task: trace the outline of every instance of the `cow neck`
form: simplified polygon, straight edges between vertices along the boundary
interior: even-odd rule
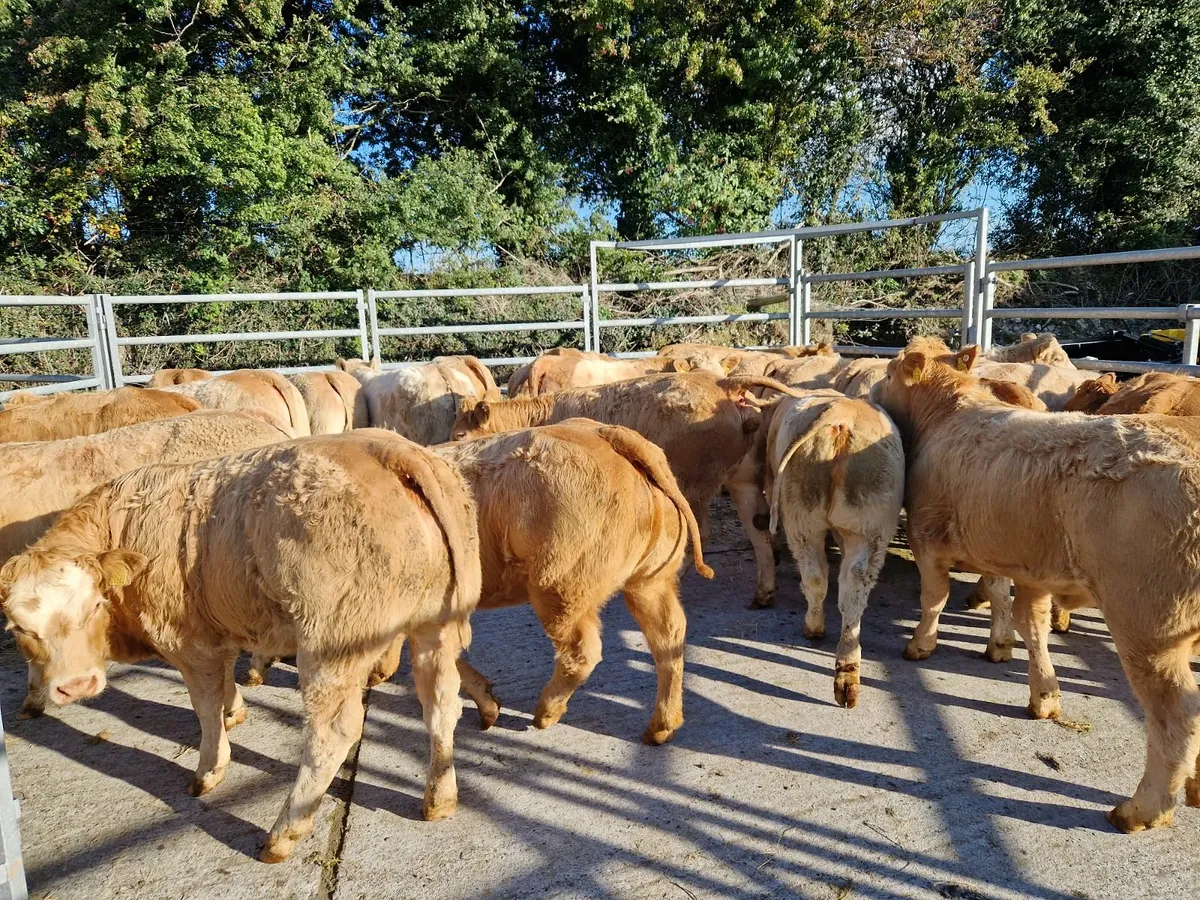
[[[912,386],[911,411],[905,431],[906,442],[915,454],[926,439],[961,412],[973,409],[1008,407],[999,402],[974,379],[959,374],[945,366],[928,374],[925,381]]]

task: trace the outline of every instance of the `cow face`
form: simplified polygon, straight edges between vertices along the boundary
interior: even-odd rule
[[[122,549],[95,554],[37,550],[12,558],[0,571],[0,604],[8,620],[8,628],[31,667],[31,686],[36,675],[42,698],[59,706],[97,695],[106,685],[105,669],[108,649],[109,596],[136,578],[146,566],[146,558]]]
[[[469,440],[491,434],[492,430],[489,425],[491,409],[488,401],[480,401],[476,403],[469,400],[464,400],[454,421],[451,431],[451,441]]]
[[[869,398],[871,402],[881,407],[897,422],[907,422],[910,418],[914,388],[921,382],[931,367],[937,364],[922,351],[909,351],[903,353],[888,364],[886,377],[872,387]]]

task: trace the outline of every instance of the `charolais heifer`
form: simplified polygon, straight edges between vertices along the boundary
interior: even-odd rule
[[[304,401],[308,415],[310,431],[313,435],[338,434],[358,428],[369,427],[369,420],[366,399],[362,392],[359,381],[344,371],[335,370],[324,372],[308,372],[288,376],[288,380],[296,387]]]
[[[839,705],[854,708],[859,696],[861,655],[860,632],[862,616],[885,559],[888,545],[898,525],[904,487],[904,453],[899,431],[884,412],[866,401],[847,398],[833,390],[819,390],[800,398],[784,397],[766,410],[766,492],[771,504],[770,525],[773,535],[781,524],[798,570],[807,605],[804,633],[810,639],[825,638],[824,605],[828,588],[827,535],[832,534],[840,545],[842,560],[838,583],[838,601],[843,628],[836,652],[834,694]]]
[[[468,617],[478,601],[481,582],[475,508],[463,480],[446,462],[392,433],[362,429],[350,434],[302,439],[197,464],[143,466],[91,492],[70,509],[29,549],[0,568],[0,602],[22,653],[42,666],[49,698],[59,705],[97,695],[105,686],[105,663],[159,657],[180,670],[201,726],[200,759],[189,792],[204,795],[223,780],[231,758],[226,728],[245,718],[245,707],[232,677],[232,660],[243,647],[274,655],[296,655],[304,706],[304,748],[297,779],[260,855],[265,862],[281,862],[310,831],[322,796],[363,729],[362,687],[375,661],[400,632],[412,641],[414,675],[432,747],[423,814],[431,820],[452,814],[457,796],[452,754],[454,725],[461,713],[456,662],[470,635]]]
[[[232,411],[256,410],[266,414],[292,437],[308,436],[310,432],[308,413],[301,393],[282,375],[270,369],[241,369],[218,375],[197,369],[168,369],[157,372],[150,383],[162,384],[160,390],[180,394],[193,399],[205,408]]]
[[[203,407],[196,401],[159,390],[124,387],[111,390],[89,393],[62,393],[47,397],[19,392],[10,397],[4,409],[0,411],[0,443],[59,440],[102,433],[117,428],[142,422],[183,416]]]
[[[1112,825],[1125,832],[1169,825],[1181,786],[1190,805],[1200,805],[1197,752],[1200,747],[1200,693],[1190,666],[1191,647],[1200,633],[1200,538],[1196,511],[1200,506],[1200,422],[1195,417],[1048,415],[1002,405],[974,377],[915,350],[895,359],[875,396],[906,434],[908,537],[921,577],[922,619],[909,646],[913,658],[928,655],[934,646],[937,618],[946,602],[952,565],[1016,581],[1013,617],[1029,652],[1030,714],[1039,719],[1061,714],[1061,695],[1047,647],[1052,593],[1068,609],[1094,605],[1102,611],[1123,667],[1146,714],[1147,756],[1144,774],[1134,795],[1107,814]]]

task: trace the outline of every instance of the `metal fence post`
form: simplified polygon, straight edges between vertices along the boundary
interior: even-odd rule
[[[585,351],[592,350],[595,344],[594,330],[594,314],[587,284],[581,287],[581,298],[582,320],[584,324],[583,334]]]
[[[974,271],[976,282],[975,293],[978,342],[983,353],[989,350],[991,345],[991,321],[984,312],[991,309],[995,293],[989,289],[988,250],[988,210],[986,206],[977,209],[977,221]]]
[[[788,343],[793,346],[800,344],[800,293],[799,274],[801,245],[794,235],[789,238],[789,261],[788,284],[789,299],[788,308]]]
[[[979,328],[979,344],[981,352],[986,353],[992,348],[993,336],[993,319],[990,314],[994,308],[995,300],[995,287],[998,280],[996,273],[988,271],[980,281],[980,300],[978,304]]]
[[[798,337],[797,344],[808,346],[811,342],[811,281],[803,263],[803,241],[798,241],[797,256],[799,262],[797,276],[799,288],[799,307],[798,312],[799,318]]]
[[[1185,336],[1182,363],[1186,365],[1196,365],[1200,343],[1200,306],[1189,304],[1183,304],[1180,309],[1181,317],[1185,319]]]
[[[358,317],[360,349],[360,356],[365,361],[370,361],[370,338],[367,326],[367,309],[363,289],[356,289],[356,309]]]
[[[369,288],[367,292],[367,302],[370,330],[369,346],[370,350],[370,360],[381,359],[381,343],[379,331],[376,296],[374,288]]]
[[[968,260],[965,266],[964,273],[963,319],[960,346],[966,346],[970,344],[978,344],[978,312],[975,299],[975,265],[973,260]]]
[[[587,331],[585,329],[585,350],[593,350],[600,353],[600,337],[599,316],[600,295],[598,288],[598,264],[597,243],[593,240],[589,245],[589,273],[590,301],[593,308],[594,337],[589,340]]]
[[[95,376],[99,381],[99,389],[104,390],[113,387],[113,379],[108,362],[106,350],[107,341],[100,295],[91,294],[84,307],[89,339],[92,343],[91,350],[93,371]]]
[[[0,848],[4,854],[2,860],[6,878],[0,885],[0,895],[8,900],[27,900],[28,892],[19,829],[20,807],[13,793],[2,720],[0,722]]]
[[[101,293],[100,298],[105,330],[107,337],[108,359],[111,375],[111,386],[116,387],[122,387],[125,383],[116,326],[115,308],[110,295]]]

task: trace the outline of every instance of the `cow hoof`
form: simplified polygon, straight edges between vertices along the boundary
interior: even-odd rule
[[[1155,816],[1147,817],[1134,811],[1133,807],[1134,801],[1130,798],[1107,813],[1107,819],[1117,830],[1127,834],[1134,833],[1144,830],[1170,826],[1173,819],[1173,810],[1169,809]]]
[[[234,710],[233,712],[226,715],[224,719],[224,728],[228,731],[245,722],[248,715],[248,708],[243,705]]]
[[[1058,719],[1062,713],[1060,693],[1056,692],[1052,694],[1047,693],[1035,698],[1031,698],[1028,708],[1029,715],[1035,720],[1050,719]]]
[[[555,708],[545,707],[539,706],[535,711],[533,723],[535,728],[541,729],[545,729],[557,723],[566,712],[566,705]]]
[[[500,713],[500,706],[493,696],[489,702],[479,707],[480,729],[485,730],[489,729],[498,720]]]
[[[1185,791],[1186,804],[1191,807],[1200,807],[1200,778],[1192,777],[1186,780]]]
[[[997,663],[1012,661],[1013,656],[1013,646],[1004,644],[989,644],[983,654],[985,659],[990,662]]]
[[[676,732],[676,728],[658,728],[651,726],[646,729],[641,738],[644,743],[651,746],[658,746],[666,743],[672,739]]]
[[[759,591],[750,603],[745,608],[755,610],[773,607],[775,604],[775,600],[773,592]]]
[[[826,631],[824,626],[816,627],[812,627],[805,625],[803,629],[803,634],[806,639],[815,641],[819,641],[824,639],[826,635]]]
[[[264,676],[259,670],[252,668],[248,670],[243,683],[246,686],[253,687],[262,685],[264,682]]]
[[[965,608],[969,610],[980,610],[989,609],[991,605],[990,600],[983,596],[980,592],[976,591],[967,597],[965,604]]]
[[[38,703],[27,697],[21,707],[18,714],[18,718],[24,720],[39,718],[44,715],[45,711],[44,705]]]
[[[843,708],[852,709],[857,705],[860,689],[860,668],[858,664],[846,664],[837,666],[834,683],[834,693],[835,701]]]
[[[1056,607],[1052,611],[1050,623],[1051,630],[1057,633],[1068,633],[1070,629],[1071,615],[1069,611],[1063,610]]]
[[[199,797],[208,793],[221,783],[225,776],[225,770],[222,769],[209,772],[203,775],[197,774],[193,776],[188,788],[188,793],[194,797]]]
[[[261,862],[272,864],[283,862],[290,856],[294,845],[294,841],[283,836],[277,837],[269,836],[260,853],[259,858]]]
[[[926,649],[918,646],[914,643],[910,642],[903,652],[903,658],[912,661],[922,661],[927,659],[932,655],[934,648]]]
[[[446,800],[436,804],[431,804],[427,800],[423,807],[423,818],[427,821],[434,821],[448,818],[453,816],[456,811],[457,802],[456,798],[454,799]]]

